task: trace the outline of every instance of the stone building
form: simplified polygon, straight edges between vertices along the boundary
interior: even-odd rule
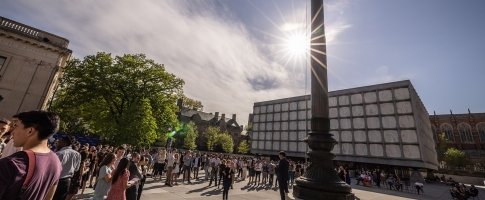
[[[180,99],[177,103],[179,107],[180,111],[178,114],[178,118],[181,123],[188,123],[191,121],[195,123],[199,136],[210,126],[218,127],[222,131],[226,131],[230,134],[233,139],[234,143],[234,152],[237,152],[237,147],[240,141],[247,140],[246,135],[242,135],[243,131],[243,126],[238,124],[236,118],[236,114],[232,114],[232,118],[226,118],[225,114],[221,114],[219,117],[219,112],[215,112],[215,114],[198,111],[182,107],[182,102]],[[202,148],[198,149],[207,151],[207,138],[203,137],[199,137],[197,140],[197,146]]]
[[[434,137],[437,145],[440,142],[437,140],[438,134],[444,134],[449,147],[454,147],[464,151],[469,158],[473,160],[482,158],[485,158],[485,113],[477,113],[453,114],[451,111],[450,114],[431,115],[429,116]]]
[[[333,150],[337,161],[352,163],[360,163],[428,169],[437,169],[438,164],[434,141],[428,114],[424,106],[410,81],[395,82],[329,92],[329,109],[331,132],[338,143]],[[294,157],[305,157],[308,147],[303,141],[306,137],[310,127],[311,111],[310,95],[255,103],[250,120],[251,153],[257,153],[265,155],[275,155],[281,150]]]
[[[0,103],[0,116],[8,118],[19,112],[37,109],[46,109],[56,87],[58,78],[62,74],[62,69],[70,57],[72,51],[68,49],[69,40],[12,20],[0,17],[0,94],[3,99]]]

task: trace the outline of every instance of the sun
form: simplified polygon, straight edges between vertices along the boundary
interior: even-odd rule
[[[290,56],[295,57],[305,56],[309,52],[310,42],[306,35],[303,33],[293,33],[295,34],[288,35],[286,39],[285,38],[284,46],[286,51]]]

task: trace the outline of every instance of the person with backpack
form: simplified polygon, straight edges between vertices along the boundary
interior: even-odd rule
[[[32,199],[42,199],[51,200],[53,197],[58,184],[61,172],[61,163],[56,154],[49,149],[48,144],[48,138],[58,131],[60,119],[56,113],[44,111],[30,111],[20,113],[14,116],[16,120],[12,122],[13,129],[12,134],[15,147],[23,147],[23,151],[17,152],[7,157],[0,159],[0,195],[0,199],[19,199],[23,200]]]

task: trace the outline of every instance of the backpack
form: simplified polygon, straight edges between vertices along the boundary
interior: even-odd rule
[[[33,151],[29,150],[24,150],[28,157],[28,168],[26,177],[20,191],[20,194],[18,199],[25,199],[23,198],[27,189],[31,182],[35,169],[36,163],[36,159],[35,154]]]

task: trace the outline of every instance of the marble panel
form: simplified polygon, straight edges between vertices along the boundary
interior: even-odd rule
[[[364,114],[363,106],[353,106],[352,109],[352,115],[355,117],[363,116]]]
[[[253,129],[254,131],[258,131],[259,129],[259,123],[253,123]]]
[[[298,122],[296,121],[290,121],[289,125],[289,129],[292,130],[298,130],[298,125],[297,127]]]
[[[259,128],[259,130],[264,131],[266,130],[266,123],[260,123]]]
[[[339,96],[339,105],[341,106],[345,105],[349,105],[349,97],[347,96]]]
[[[297,150],[297,142],[289,142],[289,151],[294,152],[298,151]]]
[[[365,123],[364,118],[353,118],[353,128],[356,129],[364,129],[365,127]]]
[[[398,100],[402,100],[409,99],[410,97],[409,89],[407,88],[398,88],[400,89],[395,89],[394,92],[395,98]]]
[[[341,141],[344,142],[351,142],[352,140],[352,132],[350,131],[342,131],[341,134]]]
[[[284,121],[282,122],[281,123],[281,130],[288,130],[288,122]]]
[[[362,96],[361,94],[355,94],[351,95],[351,103],[354,104],[362,104],[363,101]]]
[[[330,129],[332,130],[339,129],[339,123],[338,119],[331,119],[330,122]],[[310,121],[309,122],[310,124]]]
[[[354,153],[354,151],[352,143],[343,143],[341,144],[342,150],[341,149],[342,153],[342,154],[347,155],[353,155]]]
[[[280,132],[274,132],[273,135],[273,140],[280,140],[281,136],[280,138],[281,134]]]
[[[259,114],[260,112],[260,107],[259,106],[255,106],[253,112],[255,114]]]
[[[418,143],[417,134],[415,130],[401,130],[401,139],[403,143]]]
[[[273,130],[273,123],[269,122],[266,124],[266,130],[270,131]]]
[[[311,119],[312,115],[311,114],[311,110],[308,110],[307,113],[308,119]]]
[[[267,105],[267,112],[269,113],[274,112],[274,105]]]
[[[351,127],[351,120],[348,118],[343,118],[345,119],[340,119],[340,129],[350,129]]]
[[[305,138],[306,140],[307,134],[308,133],[301,131],[299,132],[298,133],[298,139],[299,141],[303,141]]]
[[[282,112],[281,115],[281,121],[287,121],[288,119],[288,112]]]
[[[258,134],[259,136],[258,132],[252,132],[252,135],[251,140],[258,140]]]
[[[334,107],[337,106],[337,97],[329,97],[329,105],[330,107]]]
[[[296,132],[290,132],[289,135],[289,140],[294,141],[298,140],[297,139],[298,133]]]
[[[259,121],[260,115],[253,115],[253,122],[259,122],[260,120]]]
[[[389,144],[387,145],[386,146],[386,153],[387,157],[396,158],[400,158],[401,156],[401,149],[399,145]]]
[[[274,115],[274,121],[281,121],[281,113],[274,113],[273,117]]]
[[[329,118],[338,118],[338,108],[330,108],[329,111]]]
[[[311,100],[307,100],[307,108],[310,109],[311,109],[312,105]]]
[[[274,107],[274,112],[280,112],[281,110],[281,104],[275,104]]]
[[[421,158],[420,153],[419,146],[417,145],[403,145],[403,149],[404,157],[407,158],[413,159],[417,159]]]
[[[413,110],[410,102],[409,101],[406,101],[402,102],[398,102],[396,103],[397,111],[400,114],[408,114],[413,112]]]
[[[383,91],[379,91],[379,100],[382,101],[391,101],[392,99],[392,91],[390,90],[381,90]]]
[[[395,110],[394,112],[394,104],[392,103],[382,103],[381,105],[380,103],[380,108],[381,114],[386,115],[394,114]]]
[[[281,132],[281,140],[288,140],[289,136],[288,137],[288,132]]]
[[[355,150],[357,151],[355,151],[357,155],[363,156],[367,156],[368,155],[368,151],[367,146],[366,144],[355,144]]]
[[[290,102],[290,110],[297,110],[298,106],[297,102]]]
[[[288,103],[282,103],[281,106],[281,111],[288,111],[289,105]]]
[[[259,132],[259,137],[258,135],[259,140],[265,140],[266,136],[265,138],[266,134],[266,132]]]
[[[275,130],[280,130],[281,128],[281,123],[279,122],[275,122],[273,128]]]
[[[307,101],[299,101],[298,104],[298,109],[301,110],[306,110],[307,108],[307,103],[306,105]]]
[[[251,148],[254,149],[258,149],[258,141],[252,141],[251,144]]]
[[[366,114],[367,116],[374,115],[378,115],[379,111],[378,113],[378,109],[377,104],[370,104],[365,106]]]
[[[290,120],[297,120],[297,112],[295,111],[291,112],[290,113]]]
[[[272,141],[266,141],[265,144],[265,149],[268,150],[272,150]]]
[[[298,111],[298,119],[301,120],[309,119],[311,118],[307,118],[306,113],[307,115],[307,111],[305,110],[300,110],[302,111]]]
[[[376,129],[380,128],[380,124],[379,119],[378,117],[370,117],[366,119],[367,123],[367,128],[372,129]]]
[[[383,128],[396,128],[396,120],[395,116],[387,116],[382,118],[382,124]]]
[[[266,121],[270,122],[273,121],[274,121],[273,118],[273,114],[271,113],[272,114],[267,114],[266,117]]]
[[[382,142],[382,136],[380,131],[374,130],[370,130],[372,131],[368,131],[368,135],[370,143],[371,142]]]
[[[382,153],[384,152],[383,149],[383,145],[379,144],[370,144],[369,147],[370,151],[370,155],[372,156],[381,157],[385,154]]]
[[[306,122],[307,121],[298,121],[298,130],[300,130],[307,131]]]
[[[260,117],[260,122],[266,122],[266,114],[261,114]]]
[[[280,146],[281,145],[280,147],[282,151],[287,151],[288,149],[288,142],[281,142]]]
[[[304,142],[299,142],[298,145],[298,151],[301,152],[307,152],[307,144]]]
[[[258,149],[264,149],[264,142],[266,141],[258,141]]]
[[[415,127],[415,123],[414,118],[412,115],[406,115],[404,116],[399,116],[399,126],[402,128],[413,128]]]
[[[349,117],[350,115],[350,108],[348,107],[342,107],[339,109],[340,117]]]
[[[384,141],[388,143],[392,143],[399,142],[399,138],[398,134],[396,130],[385,130],[383,136],[384,134]]]
[[[354,141],[359,142],[366,142],[367,140],[366,132],[364,131],[354,131]]]
[[[261,113],[266,113],[267,112],[267,108],[268,107],[264,106],[259,107],[261,108]]]
[[[366,92],[368,93],[364,93],[364,99],[365,103],[373,103],[377,101],[377,96],[375,92]]]
[[[273,141],[272,149],[275,150],[279,151],[280,149],[280,142],[279,141],[275,141],[274,143]]]

